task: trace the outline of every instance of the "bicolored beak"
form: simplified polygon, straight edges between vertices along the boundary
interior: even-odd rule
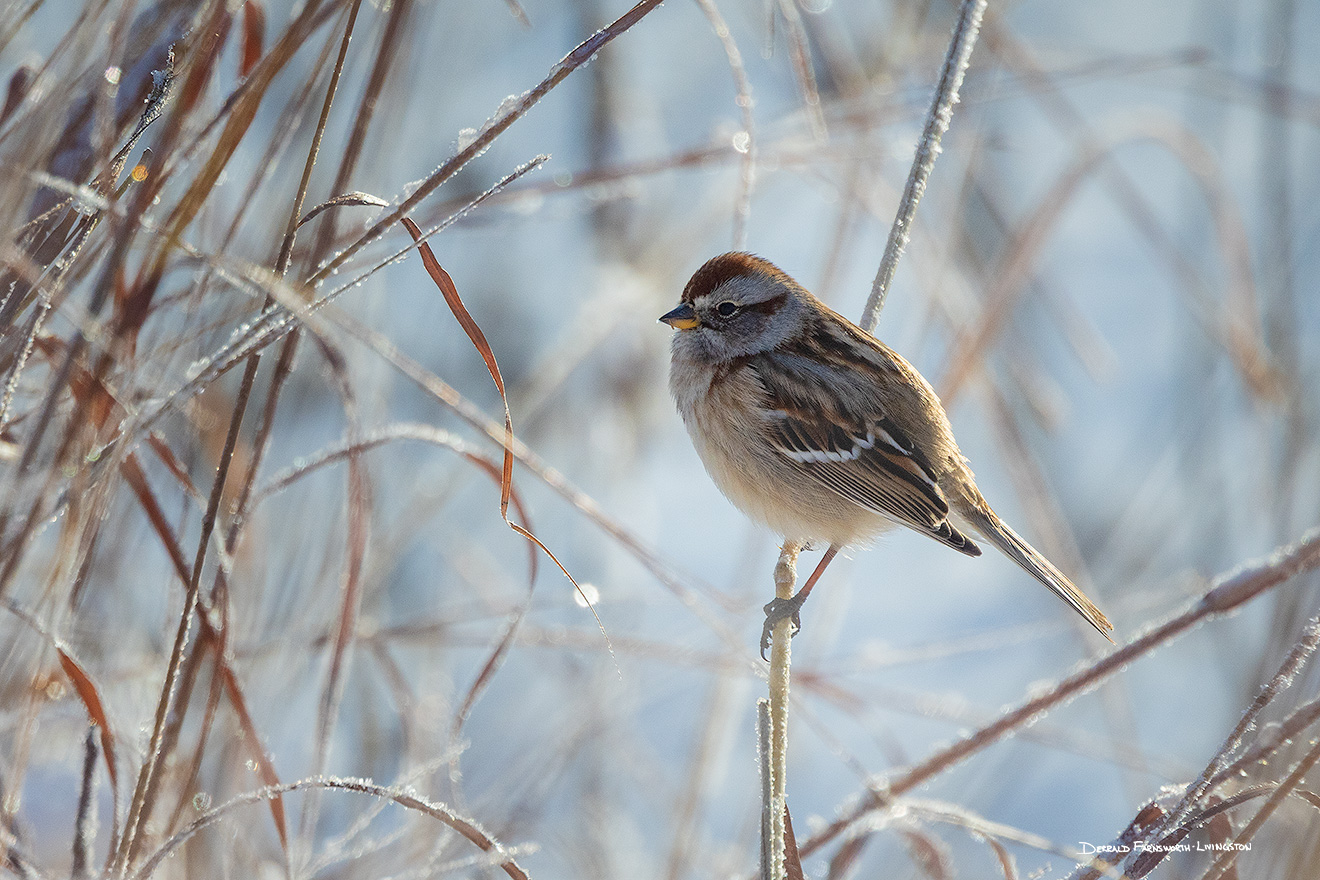
[[[661,316],[659,320],[679,330],[689,330],[700,326],[700,322],[691,304],[685,302],[669,312]]]

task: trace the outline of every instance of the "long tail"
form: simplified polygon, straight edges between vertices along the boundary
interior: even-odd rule
[[[986,539],[1066,602],[1102,635],[1111,642],[1112,624],[1087,596],[1080,590],[1055,566],[1004,523],[981,498],[979,503],[966,503],[958,512]]]

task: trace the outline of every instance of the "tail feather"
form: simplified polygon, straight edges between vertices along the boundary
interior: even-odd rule
[[[982,536],[1066,602],[1103,636],[1111,642],[1112,624],[1087,596],[1070,581],[1061,571],[1010,528],[983,502],[979,505],[966,505],[967,509],[959,511]]]

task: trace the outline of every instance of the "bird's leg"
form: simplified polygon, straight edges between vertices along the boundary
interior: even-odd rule
[[[801,629],[800,616],[800,609],[814,586],[838,552],[838,547],[830,545],[815,569],[801,589],[790,598],[786,599],[777,597],[764,606],[766,617],[761,640],[761,659],[766,659],[765,652],[770,643],[773,627],[778,623],[789,618],[794,626],[790,635],[794,635]]]

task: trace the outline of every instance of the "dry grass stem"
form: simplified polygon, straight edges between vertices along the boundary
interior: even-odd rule
[[[1004,713],[997,720],[959,739],[956,743],[896,775],[877,780],[859,805],[801,844],[801,851],[808,855],[828,843],[873,810],[881,809],[925,782],[1022,727],[1027,726],[1054,707],[1097,686],[1110,675],[1205,620],[1225,614],[1298,575],[1320,568],[1320,529],[1315,529],[1293,544],[1279,548],[1268,558],[1216,577],[1210,589],[1181,612],[1152,627],[1123,646],[1048,688],[1045,692]]]
[[[895,219],[890,231],[883,256],[859,323],[864,330],[873,331],[878,319],[900,258],[910,239],[912,222],[940,149],[940,142],[950,123],[954,106],[976,42],[987,0],[962,0],[958,16],[932,103],[928,113]]]

